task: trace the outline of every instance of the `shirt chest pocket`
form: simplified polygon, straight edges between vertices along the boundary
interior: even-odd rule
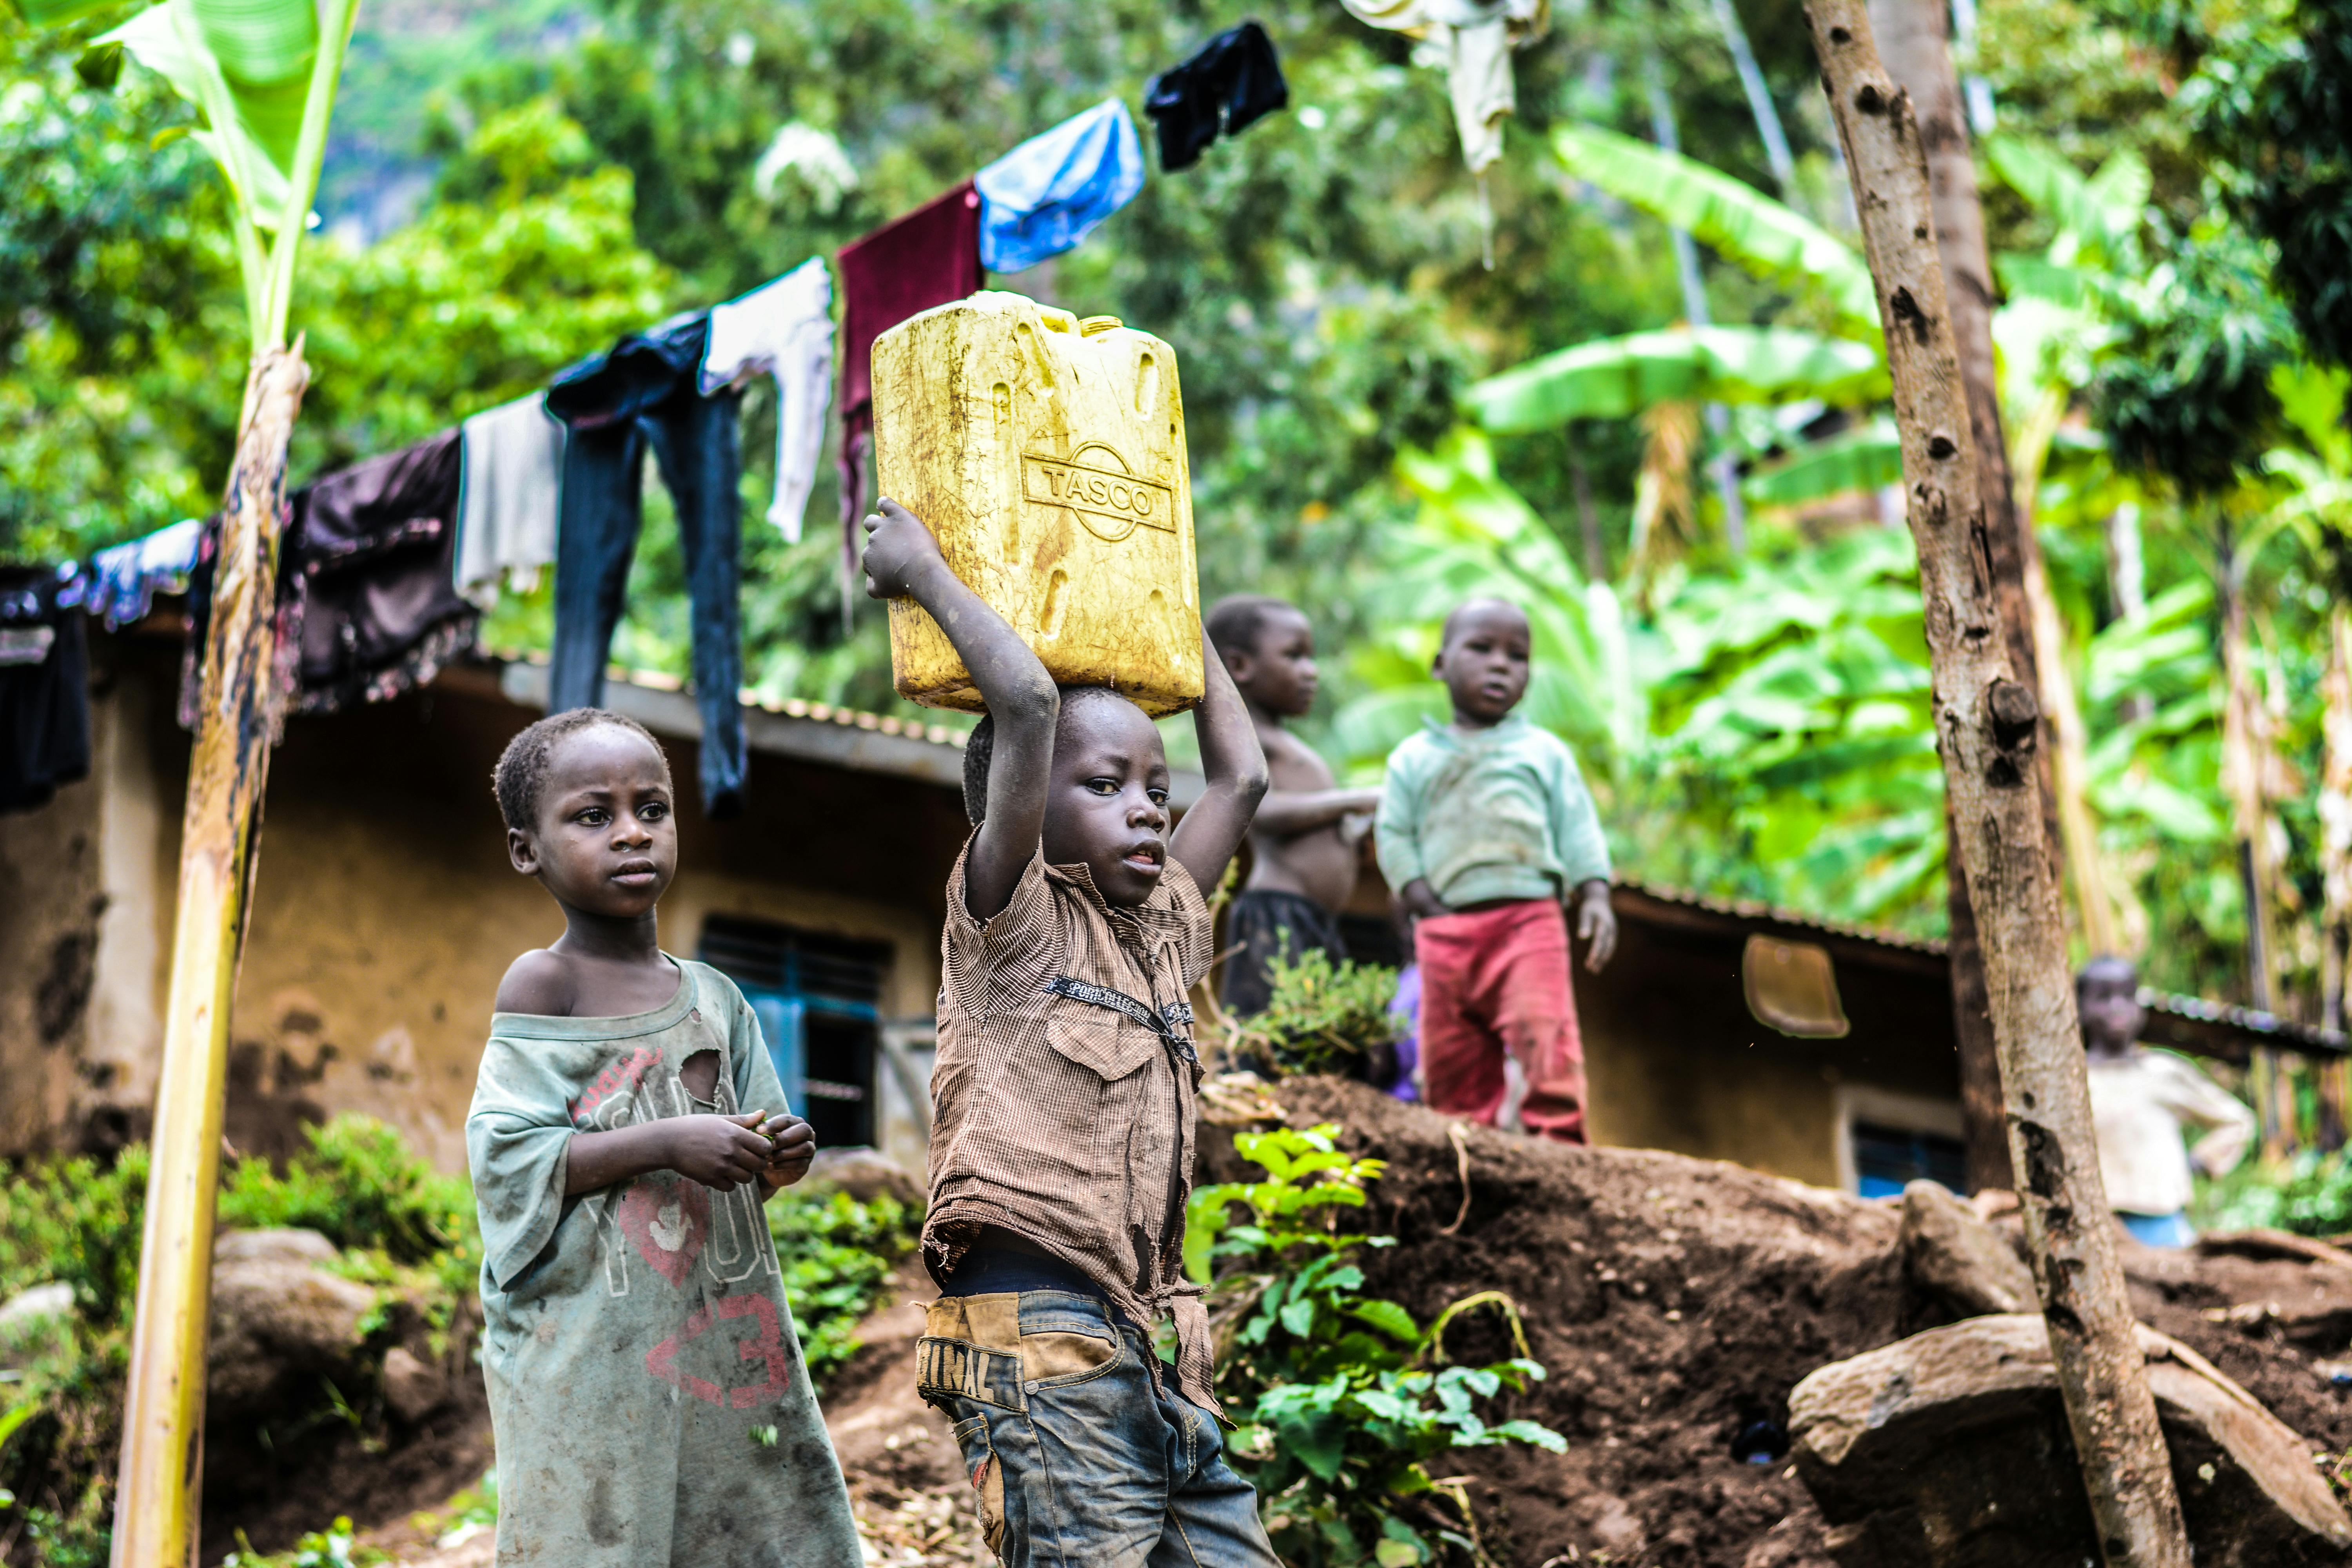
[[[1073,1003],[1047,1017],[1046,1042],[1056,1054],[1083,1068],[1108,1083],[1121,1079],[1149,1065],[1164,1048],[1156,1034],[1114,1012]]]

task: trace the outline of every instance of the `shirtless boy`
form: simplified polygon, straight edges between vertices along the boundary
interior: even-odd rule
[[[1247,883],[1232,903],[1220,1001],[1235,1016],[1260,1013],[1270,1002],[1269,963],[1276,956],[1293,963],[1305,950],[1320,948],[1337,963],[1349,955],[1336,917],[1353,893],[1358,873],[1358,841],[1381,800],[1379,789],[1339,790],[1329,767],[1283,723],[1309,712],[1319,684],[1311,627],[1303,611],[1276,597],[1246,595],[1224,598],[1211,608],[1204,626],[1244,700],[1269,767],[1273,787],[1260,805],[1251,828],[1252,867]]]

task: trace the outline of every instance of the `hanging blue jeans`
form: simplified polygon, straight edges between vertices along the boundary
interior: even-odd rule
[[[610,641],[624,605],[626,582],[642,521],[642,469],[648,445],[675,506],[690,603],[693,682],[701,720],[699,783],[706,816],[734,816],[742,809],[747,752],[739,694],[742,680],[740,605],[740,392],[728,390],[703,398],[696,386],[708,316],[698,313],[622,341],[614,350],[564,371],[549,389],[548,408],[568,425],[560,504],[549,712],[601,705]]]

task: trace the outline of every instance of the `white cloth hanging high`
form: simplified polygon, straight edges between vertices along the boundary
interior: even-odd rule
[[[565,427],[546,412],[542,392],[533,394],[466,419],[462,426],[463,458],[454,578],[458,593],[486,610],[495,604],[503,583],[524,594],[536,588],[541,572],[555,562],[559,489]]]
[[[756,374],[772,375],[777,390],[775,492],[766,516],[790,543],[801,541],[803,517],[822,451],[834,361],[831,278],[824,259],[814,258],[772,282],[710,310],[708,344],[698,380],[704,395]]]

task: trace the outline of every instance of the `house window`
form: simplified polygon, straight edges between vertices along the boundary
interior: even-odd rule
[[[800,931],[782,924],[734,916],[712,915],[705,919],[698,956],[733,979],[751,1005],[791,1107],[813,1124],[820,1147],[870,1145],[875,1139],[876,1066],[879,1042],[879,1005],[891,949],[886,944],[856,942]]]
[[[1934,1132],[1856,1121],[1852,1131],[1857,1192],[1863,1198],[1899,1195],[1910,1181],[1925,1178],[1935,1181],[1957,1194],[1967,1191],[1965,1145],[1958,1139]]]
[[[1910,1181],[1926,1178],[1961,1194],[1968,1191],[1964,1125],[1958,1101],[1892,1091],[1859,1085],[1843,1085],[1837,1091],[1838,1140],[1837,1161],[1843,1187],[1864,1197],[1897,1196]]]

